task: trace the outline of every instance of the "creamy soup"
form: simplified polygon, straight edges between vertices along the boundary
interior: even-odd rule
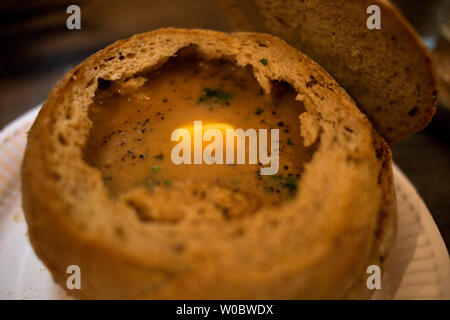
[[[303,148],[299,130],[299,114],[304,111],[302,103],[294,100],[296,92],[286,83],[274,83],[272,93],[267,96],[261,89],[250,69],[239,67],[228,61],[218,60],[205,61],[194,58],[171,58],[158,70],[122,81],[112,82],[101,80],[89,113],[93,125],[84,150],[84,158],[91,165],[101,169],[104,182],[113,197],[138,186],[146,186],[150,192],[155,188],[170,188],[176,182],[189,181],[216,186],[257,199],[261,204],[275,205],[295,195],[303,164],[310,156],[308,150]],[[257,129],[268,129],[268,139],[270,143],[270,129],[279,129],[279,169],[276,175],[260,175],[260,164],[206,164],[174,164],[171,159],[172,148],[179,142],[171,141],[171,133],[178,128],[185,128],[191,131],[195,121],[202,121],[204,128],[216,128],[224,132],[225,128]]]

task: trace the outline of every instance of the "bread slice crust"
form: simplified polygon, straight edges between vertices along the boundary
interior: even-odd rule
[[[310,0],[302,1],[292,0],[282,1],[260,0],[241,1],[235,0],[221,0],[224,9],[235,28],[240,31],[266,32],[282,38],[290,44],[308,55],[328,71],[349,93],[355,100],[359,107],[369,118],[378,132],[391,144],[398,142],[423,129],[430,121],[436,110],[437,93],[435,79],[433,72],[431,56],[416,33],[392,3],[385,0],[356,0],[352,1],[342,0]],[[377,5],[381,12],[381,29],[369,30],[365,24],[370,15],[365,12],[370,5]]]
[[[117,42],[94,54],[65,75],[51,91],[28,135],[28,141],[22,166],[23,207],[28,225],[31,244],[39,257],[49,269],[55,281],[75,297],[89,299],[315,299],[322,298],[331,299],[364,297],[365,270],[368,264],[380,264],[387,254],[392,243],[395,215],[390,151],[383,139],[378,136],[368,119],[357,108],[354,102],[329,74],[313,61],[281,40],[267,34],[243,33],[228,34],[212,31],[167,28],[137,35]],[[303,101],[306,111],[300,118],[301,125],[310,126],[311,120],[319,130],[316,138],[306,137],[307,130],[301,130],[306,142],[317,144],[317,149],[304,171],[296,198],[275,211],[262,209],[250,216],[239,219],[214,223],[198,220],[194,212],[187,212],[190,217],[173,224],[141,221],[133,208],[124,201],[110,198],[99,171],[82,160],[82,149],[91,126],[87,110],[98,86],[98,79],[115,80],[131,77],[143,70],[155,70],[181,49],[192,45],[204,59],[227,59],[240,66],[251,66],[256,79],[266,93],[271,90],[270,81],[286,81],[298,92],[297,99]],[[67,290],[67,266],[74,264],[81,268],[82,290]],[[267,65],[261,63],[260,59],[267,59]]]

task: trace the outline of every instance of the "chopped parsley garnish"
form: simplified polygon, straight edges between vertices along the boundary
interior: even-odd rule
[[[152,169],[153,173],[157,173],[160,172],[160,167],[158,166],[152,166]]]
[[[157,186],[161,184],[160,183],[156,181],[154,181],[150,179],[149,179],[145,181],[145,185],[149,188],[152,189]]]
[[[295,192],[297,189],[297,180],[294,178],[289,176],[286,178],[286,182],[284,186],[288,188],[291,193]]]
[[[262,108],[258,107],[257,106],[255,113],[257,115],[261,115],[264,111]]]
[[[209,100],[214,99],[220,100],[224,102],[227,102],[233,98],[233,96],[231,93],[221,90],[223,89],[218,88],[214,89],[208,88],[204,88],[201,95],[199,99],[199,102],[204,102]]]
[[[170,181],[167,179],[161,180],[163,181],[154,180],[150,178],[146,180],[145,179],[144,184],[145,186],[151,189],[153,189],[158,186],[162,186],[161,185],[165,187],[169,187],[170,185]]]
[[[287,140],[287,144],[290,145],[294,145],[294,143],[293,143],[291,138],[288,138]]]
[[[163,160],[164,157],[162,153],[159,154],[154,156],[155,159],[159,160]]]
[[[265,66],[267,66],[268,62],[269,61],[265,58],[261,59],[260,58],[260,62]]]
[[[275,181],[281,179],[281,176],[279,175],[272,175],[270,176],[272,181]]]
[[[265,191],[265,192],[270,193],[275,192],[279,193],[280,191],[279,187],[284,188],[282,189],[287,189],[291,195],[292,196],[297,190],[297,186],[298,182],[297,179],[288,174],[287,178],[280,175],[271,175],[270,178],[270,182],[264,186],[263,187]]]

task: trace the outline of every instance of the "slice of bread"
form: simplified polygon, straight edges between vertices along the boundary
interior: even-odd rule
[[[65,75],[52,90],[29,133],[22,169],[23,206],[29,229],[30,242],[57,282],[71,294],[78,298],[183,299],[282,299],[355,298],[368,297],[370,293],[365,286],[367,265],[382,265],[392,244],[395,227],[395,210],[392,178],[391,155],[388,147],[350,97],[327,72],[306,56],[273,36],[254,33],[226,34],[212,31],[174,29],[170,28],[138,35],[117,42],[93,55]],[[294,198],[278,207],[262,207],[254,213],[230,220],[213,208],[206,213],[196,209],[203,200],[181,201],[197,191],[196,186],[148,191],[139,186],[118,197],[111,196],[98,168],[89,165],[83,158],[83,149],[93,123],[89,117],[89,109],[96,94],[109,81],[140,79],[159,68],[184,48],[189,48],[205,60],[224,59],[251,71],[265,94],[271,91],[273,81],[287,82],[297,93],[296,100],[302,101],[306,110],[300,114],[299,123],[305,146],[315,146],[312,158],[305,166]],[[180,218],[169,222],[165,218],[142,219],[143,210],[157,210],[151,205],[141,210],[128,201],[131,195],[134,201],[162,203],[169,213],[180,212]],[[71,264],[81,268],[81,290],[68,290],[66,269]]]
[[[436,97],[435,81],[433,76],[430,56],[420,39],[394,6],[390,2],[383,0],[253,0],[246,1],[234,0],[221,0],[225,10],[236,29],[244,31],[254,31],[271,33],[285,40],[290,44],[310,56],[334,76],[356,101],[360,109],[368,116],[379,133],[391,144],[399,141],[424,128],[429,122],[435,111]],[[377,5],[381,10],[381,29],[368,30],[366,22],[369,16],[366,12],[370,5]]]
[[[433,55],[437,65],[440,67],[436,69],[439,97],[439,102],[442,106],[447,107],[450,111],[450,44],[446,39],[441,39],[433,52]]]

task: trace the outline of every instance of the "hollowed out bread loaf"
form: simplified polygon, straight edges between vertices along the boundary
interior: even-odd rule
[[[240,31],[268,32],[285,40],[290,44],[308,55],[328,71],[349,93],[355,100],[360,109],[368,116],[377,131],[390,143],[395,143],[423,129],[429,122],[435,111],[437,94],[431,64],[430,55],[417,35],[397,10],[388,0],[252,0],[248,1],[232,0],[222,0],[225,11],[235,27]],[[368,30],[366,23],[370,15],[365,12],[370,5],[376,5],[380,8],[381,18],[381,29]]]
[[[395,211],[392,178],[391,155],[387,145],[348,95],[327,72],[309,58],[273,36],[255,33],[241,33],[227,34],[213,31],[173,29],[169,28],[141,34],[117,42],[93,55],[65,75],[52,90],[30,131],[22,169],[23,206],[29,229],[30,240],[37,254],[49,269],[55,281],[66,289],[66,267],[77,264],[81,270],[81,290],[66,290],[76,298],[118,298],[149,299],[183,298],[194,299],[266,299],[364,298],[370,295],[366,288],[366,266],[373,264],[381,265],[389,251],[395,229]],[[301,133],[305,146],[314,146],[313,158],[305,164],[295,197],[276,208],[262,207],[255,212],[232,219],[196,212],[197,200],[190,202],[187,196],[197,186],[174,191],[170,198],[158,197],[158,188],[152,193],[131,192],[136,203],[148,196],[155,203],[163,203],[167,212],[182,212],[181,218],[172,221],[159,217],[142,220],[140,209],[129,203],[127,196],[111,197],[99,170],[87,164],[83,158],[83,149],[92,125],[88,110],[97,89],[104,81],[129,79],[157,69],[182,49],[190,47],[204,60],[223,59],[251,70],[265,94],[270,93],[272,80],[286,82],[296,91],[296,99],[304,104],[305,110],[300,116]]]

